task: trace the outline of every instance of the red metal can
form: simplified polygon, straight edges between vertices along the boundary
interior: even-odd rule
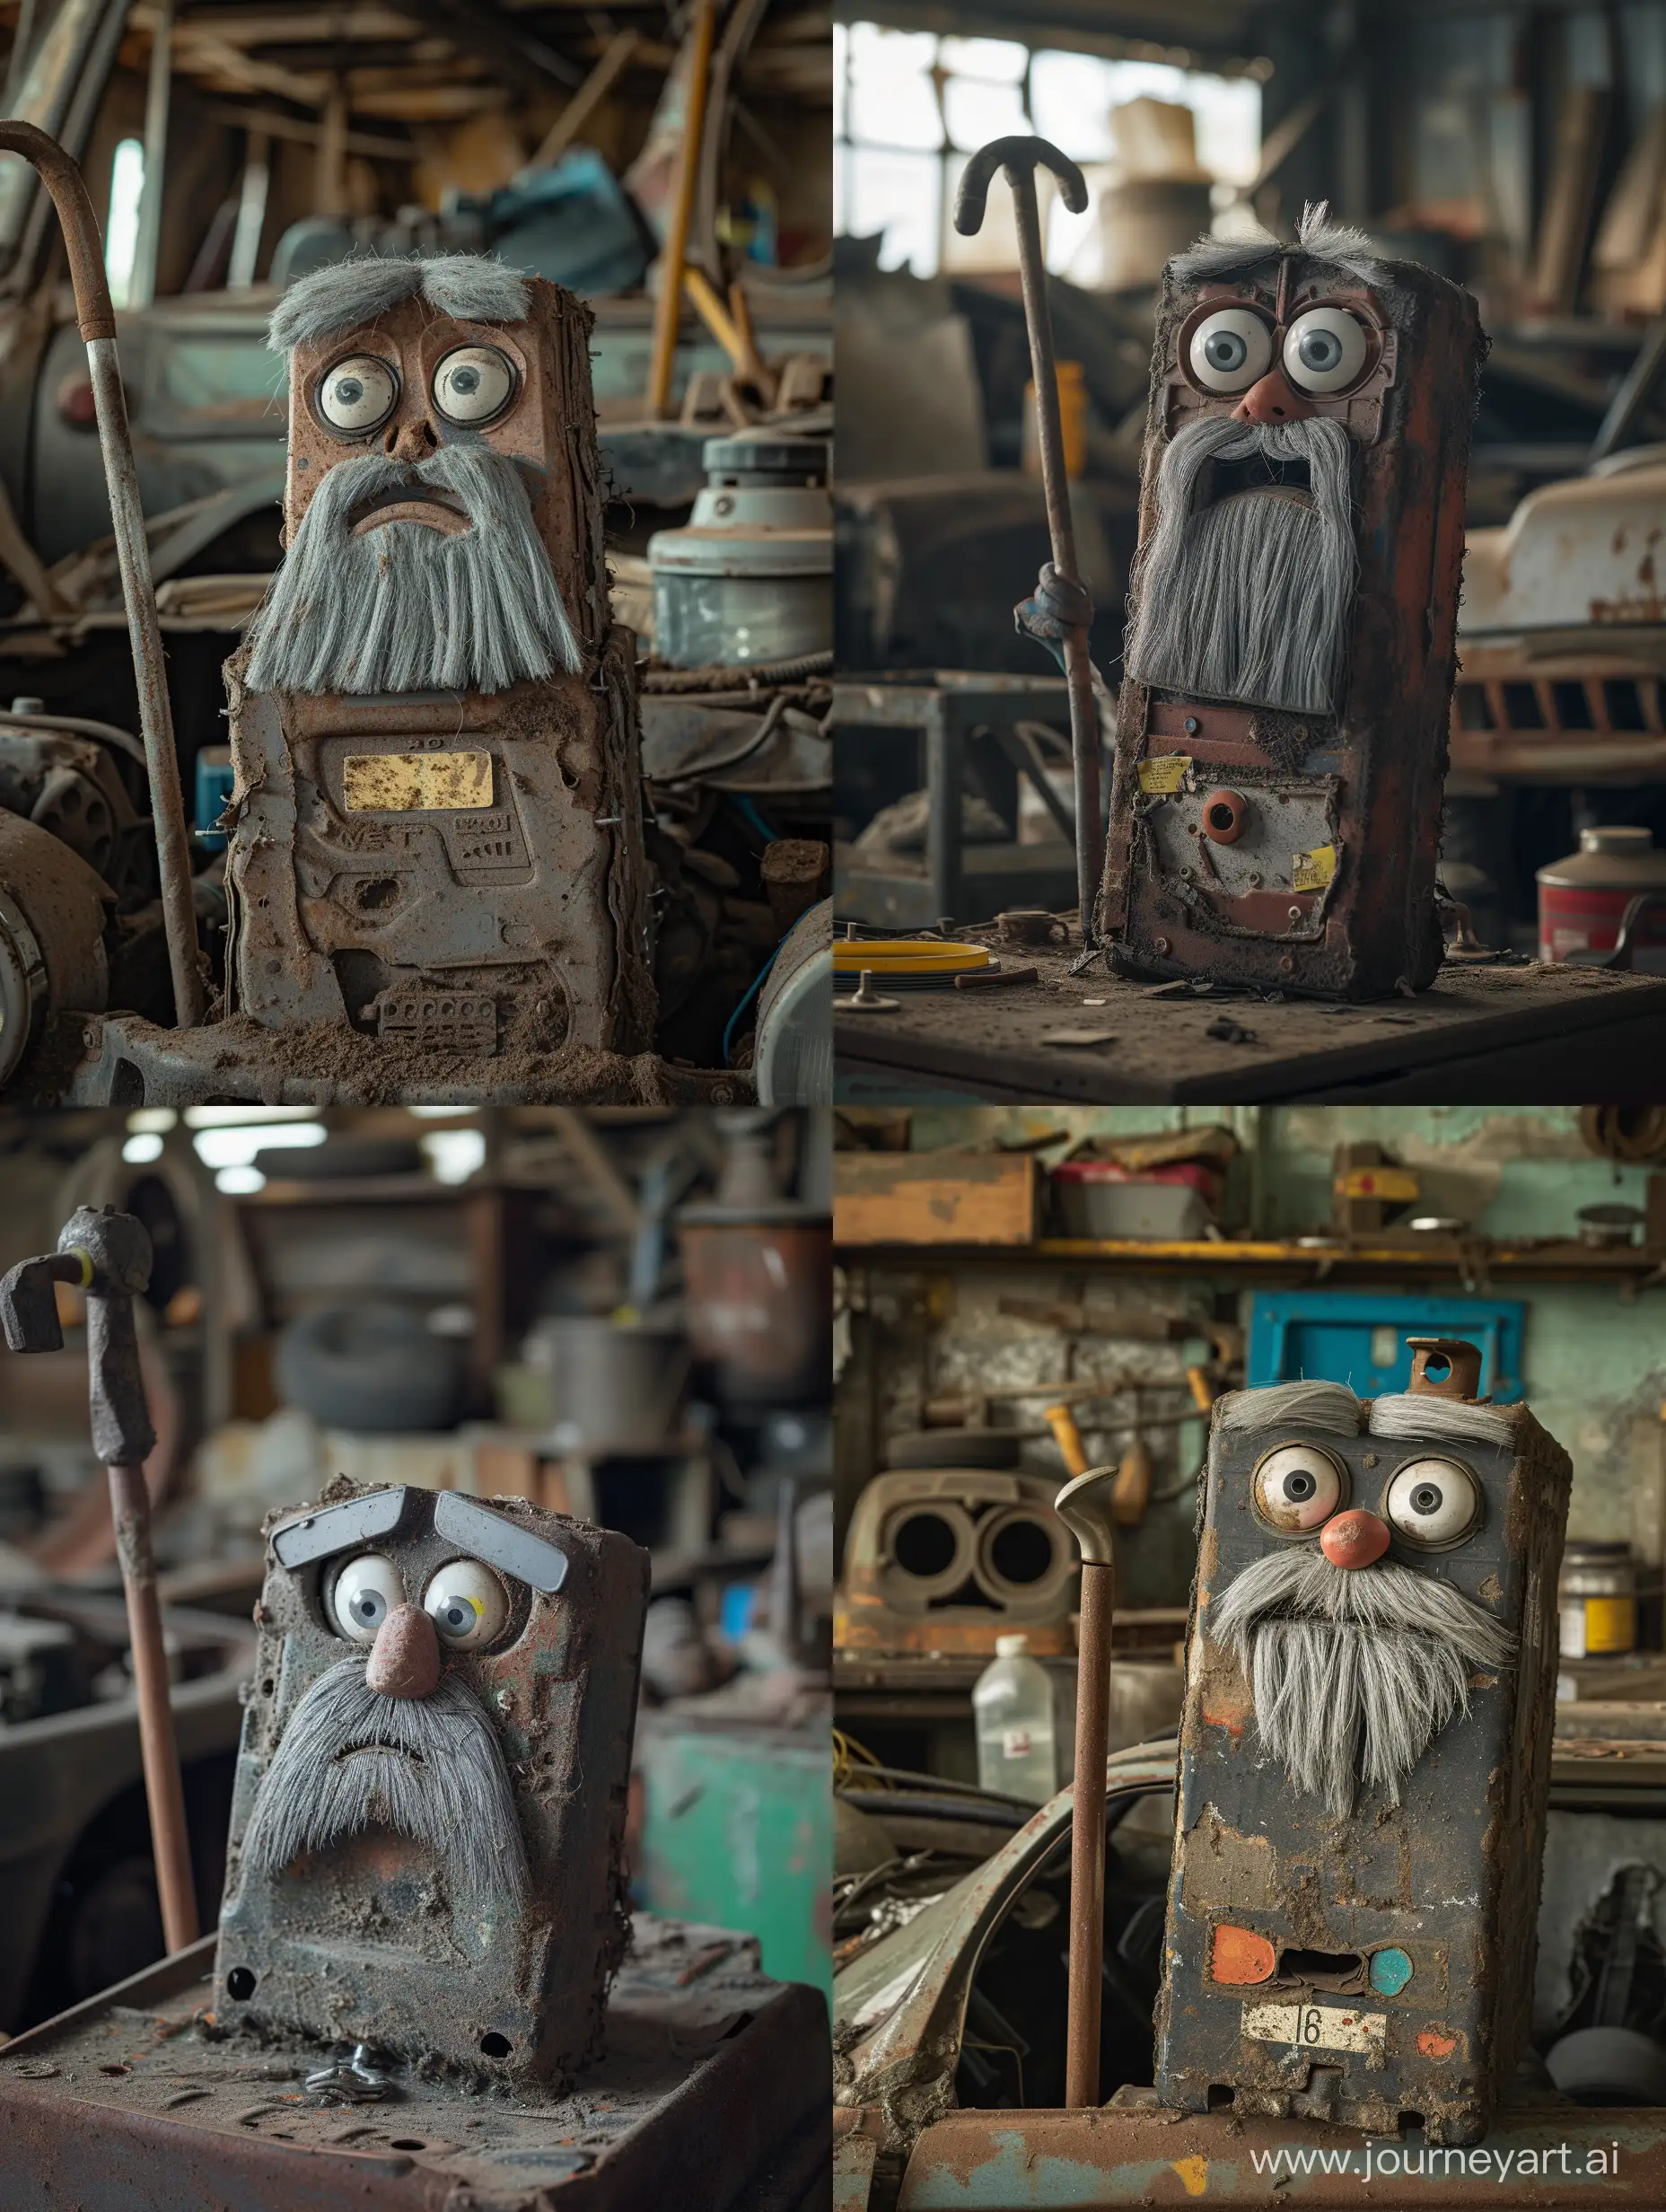
[[[1634,966],[1645,972],[1666,973],[1666,852],[1656,851],[1648,828],[1615,826],[1583,829],[1578,853],[1538,870],[1539,956],[1545,961],[1565,961],[1574,953],[1613,950],[1625,910],[1633,898],[1643,892],[1659,893],[1662,906],[1644,912],[1634,938]]]

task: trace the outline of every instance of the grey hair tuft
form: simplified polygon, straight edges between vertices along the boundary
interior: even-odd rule
[[[269,318],[267,344],[271,350],[285,353],[376,320],[408,298],[420,294],[441,313],[461,320],[497,324],[525,320],[530,309],[527,278],[491,258],[474,254],[383,259],[361,256],[311,271],[290,285]]]
[[[487,446],[447,444],[418,464],[372,452],[326,470],[248,633],[253,644],[247,680],[251,689],[364,696],[431,690],[502,692],[518,681],[582,669],[584,658],[533,520],[528,493],[515,461]],[[450,495],[467,514],[470,528],[452,535],[412,521],[391,522],[355,538],[349,528],[353,511],[367,501],[426,485]]]
[[[446,1865],[453,1888],[452,1910],[478,1922],[500,1918],[522,1902],[529,1886],[525,1854],[507,1770],[486,1709],[459,1677],[446,1672],[427,1698],[387,1698],[368,1689],[364,1653],[339,1663],[314,1681],[299,1699],[261,1783],[241,1849],[250,1866],[276,1875],[303,1853],[322,1849],[376,1825],[430,1846]]]
[[[1225,1435],[1242,1435],[1289,1425],[1310,1427],[1345,1436],[1356,1435],[1361,1430],[1363,1409],[1347,1386],[1327,1381],[1299,1381],[1225,1393],[1217,1403],[1214,1415],[1215,1426]]]
[[[1416,1392],[1380,1397],[1372,1403],[1368,1423],[1372,1434],[1397,1439],[1415,1440],[1433,1436],[1448,1441],[1482,1443],[1510,1447],[1514,1438],[1513,1424],[1505,1410],[1491,1406]]]
[[[1293,249],[1268,231],[1227,237],[1206,234],[1169,261],[1168,273],[1173,281],[1195,286],[1265,267]],[[1306,203],[1296,228],[1296,248],[1307,258],[1340,268],[1366,283],[1388,258],[1363,229],[1330,222],[1328,202]]]
[[[1321,1797],[1339,1818],[1351,1812],[1359,1781],[1380,1789],[1398,1804],[1403,1781],[1434,1736],[1459,1713],[1469,1711],[1470,1669],[1504,1667],[1515,1654],[1514,1637],[1469,1600],[1432,1575],[1386,1562],[1358,1570],[1336,1567],[1315,1546],[1292,1546],[1269,1553],[1243,1569],[1212,1604],[1205,1623],[1211,1638],[1232,1653],[1251,1680],[1257,1733],[1301,1790]]]

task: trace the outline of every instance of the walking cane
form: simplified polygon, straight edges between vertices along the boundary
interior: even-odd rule
[[[1065,205],[1074,214],[1088,207],[1087,185],[1078,166],[1040,136],[1013,136],[990,142],[971,155],[962,174],[952,215],[956,232],[969,237],[982,229],[989,183],[997,167],[1004,171],[1013,194],[1023,302],[1030,350],[1043,488],[1054,566],[1061,577],[1080,585],[1062,432],[1053,341],[1039,226],[1036,168],[1045,165],[1059,179]],[[1078,900],[1083,944],[1093,944],[1093,909],[1100,881],[1100,736],[1086,625],[1067,628],[1063,640],[1072,734]]]
[[[159,889],[177,1025],[192,1028],[204,1019],[205,992],[198,955],[189,845],[155,593],[115,337],[115,322],[97,224],[80,170],[66,151],[46,133],[25,122],[0,119],[0,151],[22,155],[37,170],[54,202],[63,230],[80,332],[85,346],[132,655],[159,866]]]
[[[151,1538],[149,1502],[142,1465],[155,1444],[140,1371],[132,1302],[149,1284],[152,1245],[142,1223],[110,1207],[82,1207],[66,1224],[55,1254],[23,1260],[0,1279],[0,1320],[9,1348],[19,1354],[62,1349],[63,1336],[54,1288],[61,1281],[85,1292],[91,1427],[94,1450],[107,1468],[127,1606],[146,1795],[166,1948],[176,1953],[197,1940],[198,1926]]]
[[[1111,1501],[1118,1470],[1109,1466],[1088,1470],[1059,1489],[1055,1509],[1077,1540],[1082,1561],[1072,1845],[1065,2104],[1071,2110],[1098,2106],[1104,1913],[1105,1813],[1112,1628],[1115,1600],[1115,1562]]]

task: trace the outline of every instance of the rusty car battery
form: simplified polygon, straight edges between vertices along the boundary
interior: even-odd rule
[[[762,1973],[756,1940],[719,1928],[638,1914],[609,2006],[607,2051],[566,2095],[540,2086],[490,2097],[435,2069],[392,2066],[373,2052],[333,2085],[311,2086],[318,2053],[291,2039],[255,2043],[221,2032],[211,2006],[212,1936],[13,2041],[0,2054],[0,2212],[31,2212],[59,2200],[90,2212],[180,2212],[184,2206],[268,2212],[350,2205],[363,2212],[540,2212],[571,2202],[589,2212],[634,2212],[644,2204],[679,2202],[729,2212],[824,2205],[830,2162],[827,2007],[821,1992]]]
[[[1215,1407],[1200,1515],[1156,2058],[1159,2099],[1179,2111],[1311,2119],[1391,2133],[1416,2118],[1431,2143],[1473,2143],[1504,2097],[1530,2026],[1556,1670],[1556,1584],[1571,1472],[1568,1457],[1523,1406],[1475,1401],[1479,1354],[1457,1341],[1416,1340],[1412,1390],[1367,1403],[1339,1385],[1302,1382],[1227,1395]],[[1333,1566],[1322,1593],[1274,1605],[1250,1650],[1231,1630],[1233,1586],[1285,1561]],[[1348,1715],[1335,1741],[1353,1764],[1342,1803],[1304,1783],[1293,1762],[1311,1716],[1291,1707],[1303,1698]],[[1470,1639],[1446,1701],[1418,1698],[1434,1660],[1426,1649],[1403,1676],[1387,1639],[1414,1643],[1434,1614]],[[1370,1681],[1424,1716],[1408,1745],[1399,1721],[1349,1689]],[[1327,1604],[1337,1606],[1310,1654],[1317,1673],[1281,1661]],[[1509,1655],[1477,1663],[1475,1637]]]
[[[1074,1650],[1072,1623],[1079,1572],[1071,1540],[1051,1508],[1055,1485],[1045,1477],[986,1469],[918,1470],[883,1472],[868,1482],[855,1505],[846,1541],[845,1575],[836,1601],[835,1643],[841,1651],[947,1652],[994,1655],[997,1636],[1022,1630],[1033,1655],[1068,1655]]]
[[[318,404],[321,382],[358,356],[384,363],[399,395],[386,434],[482,447],[513,462],[531,488],[531,519],[580,649],[583,665],[489,692],[412,691],[356,696],[250,687],[250,645],[226,663],[234,786],[227,880],[235,911],[230,1006],[268,1030],[332,1024],[407,1046],[486,1058],[511,1047],[634,1053],[651,1045],[654,1007],[646,960],[646,905],[634,636],[609,622],[599,457],[588,350],[592,318],[583,303],[551,282],[527,278],[525,320],[462,321],[413,296],[362,325],[296,344],[291,356],[285,535],[290,545],[333,466],[376,445],[332,429]],[[497,416],[465,434],[448,425],[434,390],[449,356],[469,347],[508,363],[511,395]]]
[[[1443,958],[1435,894],[1470,423],[1484,341],[1472,300],[1454,284],[1415,264],[1364,257],[1368,241],[1303,224],[1307,244],[1246,241],[1238,260],[1217,242],[1200,265],[1170,264],[1162,288],[1142,475],[1140,559],[1147,559],[1158,519],[1159,471],[1176,436],[1214,417],[1284,425],[1289,417],[1329,418],[1346,431],[1355,581],[1341,620],[1341,656],[1323,707],[1268,700],[1250,677],[1221,697],[1139,680],[1133,645],[1118,700],[1113,783],[1097,928],[1112,966],[1123,972],[1355,999],[1427,988]],[[1294,378],[1293,348],[1318,313],[1322,347],[1342,344],[1341,367],[1305,391]],[[1202,501],[1231,497],[1236,477],[1206,461]],[[1242,584],[1235,619],[1246,630],[1281,620],[1278,609],[1244,606]],[[1298,480],[1256,486],[1276,501],[1311,500]],[[1208,366],[1212,332],[1220,360],[1246,359],[1237,376]]]
[[[366,1488],[338,1477],[313,1505],[268,1521],[268,1569],[256,1617],[260,1638],[238,1761],[214,1997],[215,2021],[255,2048],[279,2036],[322,2048],[365,2041],[396,2059],[491,2082],[564,2086],[601,2046],[606,1992],[627,1939],[623,1842],[648,1558],[629,1539],[514,1499],[487,1501],[408,1486]]]

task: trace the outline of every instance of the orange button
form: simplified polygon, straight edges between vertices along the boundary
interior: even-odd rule
[[[1228,1924],[1218,1924],[1214,1930],[1211,1967],[1212,1978],[1217,1983],[1234,1986],[1258,1984],[1272,1978],[1276,1958],[1272,1942],[1255,1932]]]

